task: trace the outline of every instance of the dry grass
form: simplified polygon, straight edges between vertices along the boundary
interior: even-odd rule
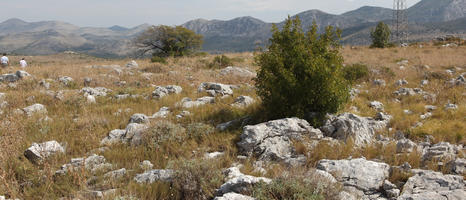
[[[166,64],[151,63],[147,60],[137,60],[143,72],[152,73],[143,75],[133,70],[134,76],[125,72],[120,76],[111,70],[86,68],[85,66],[118,64],[123,67],[129,60],[108,60],[79,55],[42,56],[26,57],[30,64],[26,70],[35,77],[17,83],[16,88],[10,88],[4,84],[0,86],[0,91],[6,93],[9,105],[1,116],[0,139],[0,194],[5,194],[10,197],[26,199],[43,199],[72,198],[78,191],[107,188],[121,188],[118,194],[149,199],[155,197],[162,199],[174,198],[176,191],[168,184],[160,183],[144,186],[132,182],[132,177],[141,171],[131,171],[124,181],[103,185],[98,188],[88,188],[87,181],[92,177],[85,173],[77,173],[58,178],[52,174],[63,164],[68,163],[71,158],[82,157],[100,147],[100,141],[113,129],[124,129],[130,116],[135,113],[153,114],[164,106],[169,106],[175,115],[184,110],[174,105],[184,97],[196,98],[202,96],[196,92],[197,86],[202,82],[208,81],[242,85],[240,89],[236,90],[233,98],[217,99],[217,103],[188,110],[193,114],[179,121],[173,115],[167,119],[185,127],[192,123],[203,123],[214,126],[222,122],[246,116],[253,116],[257,123],[261,121],[260,107],[258,103],[246,109],[233,109],[230,105],[236,96],[247,95],[257,99],[254,91],[245,85],[255,83],[251,80],[232,76],[220,76],[217,70],[209,70],[206,66],[215,56],[168,59]],[[371,49],[360,47],[356,49],[344,48],[342,52],[346,64],[363,63],[371,69],[390,69],[395,76],[389,78],[388,73],[372,74],[370,79],[383,78],[387,83],[387,87],[376,87],[369,83],[360,83],[363,93],[347,105],[345,111],[350,111],[350,106],[356,106],[359,110],[358,115],[371,116],[376,112],[368,106],[368,102],[376,100],[384,103],[386,112],[394,116],[391,126],[394,130],[383,134],[392,135],[398,130],[405,132],[410,139],[421,141],[424,135],[433,135],[436,141],[443,141],[466,144],[466,103],[464,87],[447,87],[444,80],[440,80],[430,77],[430,84],[422,89],[438,96],[435,101],[426,101],[420,96],[401,98],[401,103],[394,102],[395,81],[404,78],[410,83],[405,87],[419,87],[419,82],[429,74],[421,66],[430,65],[429,71],[440,73],[441,77],[452,78],[463,72],[466,67],[466,47],[444,48],[427,46],[423,48],[416,47],[384,49]],[[228,132],[214,132],[201,140],[189,139],[179,142],[168,142],[155,149],[143,146],[137,147],[117,144],[103,154],[108,162],[114,164],[115,168],[137,169],[140,162],[148,159],[154,164],[154,168],[164,168],[178,162],[194,159],[201,159],[206,152],[221,151],[225,152],[225,156],[212,165],[226,167],[237,160],[236,143],[241,130],[235,129]],[[350,144],[335,147],[327,144],[319,144],[318,148],[310,150],[297,143],[298,150],[303,153],[309,152],[309,167],[313,167],[317,161],[324,158],[335,159],[364,156],[369,159],[377,159],[392,165],[398,165],[408,162],[414,167],[420,167],[420,154],[395,155],[395,145],[367,147],[362,149],[356,149]],[[24,150],[34,142],[56,140],[67,145],[66,154],[54,156],[42,165],[38,166],[31,164],[23,155]],[[147,100],[143,98],[129,99],[118,101],[109,97],[118,94],[126,93],[150,96],[153,89],[152,85],[168,85],[175,84],[184,87],[181,94],[168,96],[160,100]],[[102,86],[112,90],[108,97],[97,97],[97,104],[87,104],[84,97],[76,92],[84,86],[83,77],[91,77],[94,81],[92,86]],[[65,100],[59,100],[42,93],[38,81],[42,79],[56,80],[61,76],[71,76],[76,83],[66,87],[53,81],[51,91],[65,90]],[[13,113],[16,109],[28,106],[38,102],[46,106],[51,122],[40,122],[39,117],[28,118]],[[236,61],[235,65],[243,66],[255,71],[252,53],[228,54]],[[419,120],[419,115],[425,113],[424,105],[434,105],[438,107],[431,118],[422,121],[424,126],[417,128],[410,128]],[[274,165],[269,168],[268,177],[279,177],[285,167]],[[449,102],[457,104],[460,108],[455,111],[444,111],[443,106]],[[460,67],[464,69],[453,76],[445,74],[445,70],[453,67]],[[253,173],[252,164],[254,160],[245,161],[244,173]],[[396,62],[405,59],[410,60],[403,71]],[[18,67],[1,70],[5,73],[17,71]],[[132,111],[114,115],[119,110],[128,108]],[[126,81],[126,86],[116,86],[117,81]],[[403,175],[395,174],[392,179],[403,179]],[[413,111],[412,115],[403,114],[405,109]],[[21,57],[10,57],[13,62]],[[213,188],[206,188],[207,194]]]

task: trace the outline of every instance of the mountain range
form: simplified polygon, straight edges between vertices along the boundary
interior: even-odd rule
[[[18,54],[52,54],[67,51],[73,51],[103,57],[121,57],[130,55],[135,51],[130,40],[149,27],[149,23],[130,28],[115,26],[105,28],[91,27],[79,27],[65,22],[53,21],[34,22],[30,23],[17,19],[10,19],[0,23],[0,51]],[[204,36],[203,50],[210,52],[252,51],[259,45],[265,44],[271,35],[270,31],[273,24],[248,16],[225,21],[221,20],[212,20],[198,19],[187,22],[181,25]],[[429,40],[440,35],[453,34],[462,37],[466,36],[466,0],[422,0],[407,10],[410,27],[409,25],[410,40],[416,41]],[[326,13],[319,10],[309,10],[293,16],[301,19],[304,28],[308,27],[315,21],[320,29],[330,25],[342,29],[342,43],[353,45],[366,45],[370,43],[370,31],[378,22],[383,21],[391,25],[391,19],[393,15],[393,10],[386,8],[365,6],[355,10],[338,15]],[[284,22],[275,23],[280,27]]]

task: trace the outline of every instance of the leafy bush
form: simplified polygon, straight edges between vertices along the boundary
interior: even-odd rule
[[[219,56],[214,57],[213,61],[210,63],[208,65],[209,68],[223,68],[229,66],[231,66],[233,63],[232,59],[227,56],[223,55]]]
[[[165,58],[154,55],[151,59],[151,62],[156,63],[168,64],[167,63],[167,62]]]
[[[391,32],[389,26],[382,22],[380,22],[375,29],[371,31],[372,44],[371,47],[376,48],[384,48],[392,46],[390,43],[390,36]]]
[[[178,164],[173,184],[176,189],[179,193],[180,199],[190,199],[194,200],[201,199],[211,199],[214,195],[215,191],[223,182],[224,177],[222,174],[221,169],[222,167],[217,165],[214,161],[202,160],[191,160],[189,161],[182,161]]]
[[[362,64],[352,64],[354,65],[347,66],[343,68],[343,70],[344,78],[350,82],[353,83],[360,80],[367,80],[369,75],[369,70],[367,66]]]
[[[269,42],[268,51],[258,55],[255,58],[256,64],[260,67],[256,80],[257,93],[262,99],[264,106],[269,113],[269,118],[296,117],[305,117],[312,112],[316,112],[321,117],[328,113],[336,113],[348,99],[349,93],[349,82],[344,79],[341,68],[342,68],[343,59],[339,51],[340,47],[339,40],[341,31],[333,29],[330,25],[323,34],[317,34],[317,26],[315,23],[306,34],[302,29],[299,18],[294,19],[288,18],[285,23],[281,32],[276,25],[272,28],[273,35]],[[321,120],[313,120],[314,125]]]

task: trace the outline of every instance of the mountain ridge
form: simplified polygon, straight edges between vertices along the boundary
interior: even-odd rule
[[[75,51],[92,55],[118,57],[131,55],[135,48],[131,46],[131,39],[149,27],[151,24],[143,24],[130,28],[115,25],[110,27],[80,27],[66,22],[54,21],[27,22],[17,18],[12,18],[0,23],[0,51],[21,54],[45,54],[58,53],[62,51]],[[195,32],[204,36],[203,50],[208,52],[253,51],[258,45],[262,46],[267,43],[271,35],[271,27],[275,24],[281,27],[284,22],[271,23],[249,16],[235,17],[230,20],[217,20],[197,19],[191,20],[181,25]],[[408,9],[409,20],[412,25],[410,29],[411,36],[415,41],[425,39],[436,34],[456,34],[465,35],[466,0],[423,0]],[[354,45],[367,45],[370,41],[369,33],[371,28],[375,26],[380,20],[390,24],[393,13],[392,9],[373,6],[364,6],[357,9],[337,15],[314,9],[298,13],[291,17],[299,17],[302,21],[303,27],[308,28],[314,21],[321,30],[327,26],[334,26],[343,30],[342,43]]]

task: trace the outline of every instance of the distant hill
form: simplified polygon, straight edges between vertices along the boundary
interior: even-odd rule
[[[229,21],[213,20],[193,20],[182,25],[196,32],[205,36],[204,50],[213,52],[224,51],[245,51],[254,49],[258,43],[264,44],[270,36],[270,31],[271,23],[266,23],[257,19],[247,17],[249,21],[238,18]],[[466,12],[466,0],[423,0],[408,9],[408,16],[411,24],[410,29],[411,34],[410,38],[416,41],[421,40],[428,40],[436,36],[444,34],[451,34],[466,35],[466,26],[462,25]],[[293,16],[301,19],[304,28],[310,27],[314,21],[322,29],[327,26],[332,26],[337,27],[343,30],[342,40],[343,44],[362,45],[370,44],[370,31],[378,22],[383,21],[390,24],[393,13],[392,9],[368,6],[365,6],[358,9],[344,13],[340,15],[335,15],[323,12],[319,10],[309,10]],[[281,22],[276,24],[280,27],[284,23]],[[244,32],[236,33],[237,30],[244,30]]]
[[[56,21],[28,22],[18,19],[10,19],[0,23],[0,52],[8,52],[20,54],[51,54],[66,51],[72,51],[105,57],[119,57],[131,55],[135,50],[131,43],[131,39],[149,27],[149,23],[131,28],[122,27],[117,25],[105,28],[93,27],[79,27],[68,23]],[[273,24],[249,16],[235,18],[231,20],[212,20],[198,19],[187,22],[181,25],[204,36],[203,50],[210,52],[231,52],[252,51],[257,47],[266,44],[271,35],[270,31]],[[440,35],[453,34],[460,36],[466,36],[466,0],[423,0],[408,9],[408,16],[410,23],[410,39],[414,41],[430,40]],[[296,14],[291,17],[299,17],[302,21],[304,28],[310,27],[314,21],[321,30],[327,26],[333,26],[342,29],[342,43],[353,45],[366,45],[370,43],[370,31],[380,20],[390,24],[393,13],[392,9],[368,6],[364,7],[338,15],[326,13],[319,10],[310,10]],[[277,22],[276,26],[281,27],[284,22]]]
[[[0,23],[0,51],[18,54],[29,54],[33,55],[52,54],[67,51],[74,51],[98,56],[109,57],[119,57],[128,55],[132,53],[134,49],[130,44],[132,38],[149,27],[149,25],[145,24],[132,28],[127,28],[119,26],[115,26],[107,28],[85,27],[79,27],[68,23],[56,21],[28,22],[18,19],[10,19]]]

